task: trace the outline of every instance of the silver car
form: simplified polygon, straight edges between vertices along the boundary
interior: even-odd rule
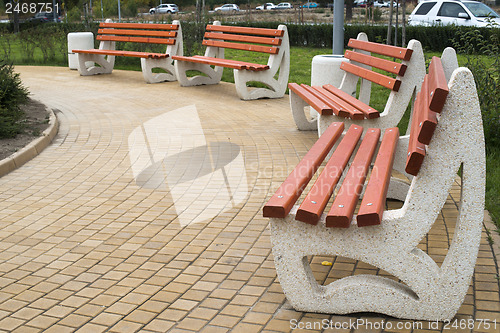
[[[228,11],[226,12],[233,11],[240,11],[240,8],[235,4],[226,4],[220,7],[215,8],[214,11],[218,12],[219,11]]]
[[[448,25],[452,24],[462,26],[491,27],[500,27],[500,16],[488,6],[480,2],[474,1],[461,1],[439,0],[429,0],[420,2],[409,17],[408,21],[409,25],[422,25],[426,26],[439,25]]]
[[[179,12],[178,6],[175,4],[162,4],[158,6],[149,10],[149,12],[151,15],[156,14],[166,14],[166,13],[170,14]]]

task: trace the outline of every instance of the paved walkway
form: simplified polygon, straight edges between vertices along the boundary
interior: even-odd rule
[[[34,97],[55,110],[60,123],[60,130],[53,143],[32,161],[0,179],[0,329],[7,331],[101,332],[168,331],[235,332],[288,331],[292,328],[311,328],[315,331],[344,324],[345,329],[325,331],[346,332],[379,332],[383,321],[386,332],[438,332],[469,331],[427,322],[400,321],[373,314],[335,316],[301,313],[293,310],[285,298],[276,277],[266,219],[262,217],[261,207],[316,139],[316,133],[297,132],[289,112],[288,99],[245,102],[238,99],[233,85],[224,83],[216,86],[180,88],[176,82],[151,85],[144,84],[141,72],[115,71],[112,75],[83,77],[65,68],[37,67],[16,67]],[[455,324],[463,324],[468,319],[490,321],[490,329],[473,330],[495,332],[500,329],[499,284],[494,254],[484,231],[473,282]],[[442,213],[428,237],[419,245],[439,262],[443,258],[453,233],[459,189],[456,183]],[[385,274],[370,266],[343,258],[313,257],[311,265],[318,281],[325,283],[357,272]],[[323,260],[333,261],[333,266],[320,265]]]

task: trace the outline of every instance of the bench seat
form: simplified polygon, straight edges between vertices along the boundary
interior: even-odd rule
[[[189,57],[185,56],[173,56],[174,61],[175,60],[185,61],[189,62],[205,64],[229,68],[241,70],[245,70],[259,71],[268,70],[270,66],[266,65],[258,64],[239,61],[226,59],[214,58],[216,57],[196,56]]]
[[[168,54],[160,53],[141,52],[131,51],[110,50],[98,49],[90,49],[88,50],[72,50],[76,53],[97,54],[104,55],[119,56],[132,57],[152,59],[159,59],[168,58],[169,56]]]

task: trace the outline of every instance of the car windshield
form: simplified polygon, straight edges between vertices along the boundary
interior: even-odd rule
[[[471,3],[464,3],[464,4],[471,12],[474,16],[479,17],[499,17],[499,15],[494,11],[490,8],[482,3],[477,2],[477,3],[469,2]]]

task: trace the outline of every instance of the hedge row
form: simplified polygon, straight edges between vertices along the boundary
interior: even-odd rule
[[[413,39],[419,40],[422,44],[425,50],[441,52],[446,47],[454,45],[455,38],[472,30],[478,30],[483,39],[487,41],[492,39],[493,35],[500,39],[500,29],[492,28],[459,27],[453,26],[436,26],[434,27],[406,27],[406,41]],[[332,48],[333,29],[331,24],[307,25],[291,24],[287,24],[291,46],[300,46],[322,48]],[[387,27],[382,25],[344,25],[345,35],[344,42],[346,46],[349,38],[355,38],[359,32],[365,32],[368,36],[369,40],[379,42],[385,42],[387,33]],[[187,54],[190,54],[191,48],[201,40],[203,31],[203,27],[193,22],[181,22],[183,27],[185,44],[187,45]],[[63,23],[55,25],[61,33],[66,33],[76,31],[92,31],[97,34],[98,23],[80,24],[67,24]],[[241,23],[241,22],[236,25],[269,28],[275,28],[281,23],[277,22],[259,22]],[[54,24],[44,24],[43,26],[21,25],[21,31],[34,30],[44,32],[46,26],[54,26]],[[11,32],[13,29],[13,24],[0,24],[0,31],[7,31]],[[399,43],[401,43],[401,29],[398,30]]]

